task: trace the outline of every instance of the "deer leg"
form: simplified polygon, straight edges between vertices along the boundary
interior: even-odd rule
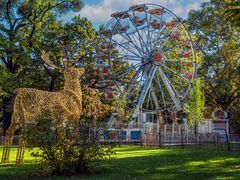
[[[65,119],[63,112],[63,109],[60,107],[56,107],[57,109],[56,113],[55,111],[53,118],[52,116],[53,121],[54,119],[56,124],[57,130],[57,134],[59,139],[63,141],[64,140],[66,139],[66,134],[65,130],[66,124],[63,122],[67,122],[63,120]]]
[[[23,164],[24,155],[25,147],[26,142],[23,136],[24,135],[20,135],[20,137],[19,141],[17,154],[16,159],[16,164]]]
[[[9,127],[6,132],[6,136],[5,137],[3,151],[2,158],[1,162],[3,163],[7,163],[9,162],[10,150],[12,143],[13,138],[15,130],[19,127],[17,126],[19,125],[12,123]]]
[[[79,133],[79,125],[77,121],[73,121],[73,123],[72,121],[70,125],[71,127],[71,133],[70,131],[71,134],[72,142],[75,143],[78,141]]]

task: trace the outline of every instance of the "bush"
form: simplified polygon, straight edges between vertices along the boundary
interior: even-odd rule
[[[32,149],[31,155],[34,156],[43,170],[49,172],[53,175],[74,175],[88,172],[93,173],[99,170],[101,160],[107,158],[111,158],[113,154],[112,147],[107,144],[102,144],[99,142],[101,133],[104,129],[100,123],[95,123],[89,120],[82,120],[78,123],[79,129],[77,141],[72,141],[71,128],[65,127],[63,132],[60,128],[53,125],[51,120],[43,118],[37,121],[37,125],[33,124],[28,127],[24,134],[27,141],[28,146]],[[33,150],[34,147],[38,147],[38,150],[35,149]]]

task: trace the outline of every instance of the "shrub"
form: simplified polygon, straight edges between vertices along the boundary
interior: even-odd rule
[[[27,141],[28,146],[32,149],[31,155],[34,156],[43,170],[49,172],[53,175],[72,175],[84,173],[88,172],[93,173],[99,170],[101,160],[107,158],[111,158],[113,154],[112,147],[107,144],[100,144],[100,136],[104,129],[102,124],[98,123],[94,123],[94,121],[86,120],[80,120],[78,124],[79,128],[78,139],[74,142],[72,139],[71,128],[67,127],[64,128],[64,132],[61,131],[61,129],[53,125],[51,120],[43,118],[37,121],[37,125],[32,124],[28,127],[24,134]],[[34,147],[38,147],[38,149],[33,149]]]

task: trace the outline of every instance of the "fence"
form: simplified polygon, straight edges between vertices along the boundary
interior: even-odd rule
[[[136,125],[128,126],[120,128],[110,128],[104,131],[101,131],[100,134],[102,134],[100,140],[102,142],[108,142],[120,144],[136,144],[146,146],[155,146],[159,147],[164,146],[169,146],[173,145],[177,146],[200,145],[210,145],[210,146],[214,145],[214,148],[221,149],[229,149],[233,150],[236,149],[240,149],[240,135],[234,134],[224,134],[204,132],[200,131],[200,133],[195,133],[195,129],[193,127],[189,127],[185,124],[176,124],[166,124],[150,126],[148,125],[142,126]],[[15,136],[13,140],[13,145],[17,145],[18,140],[18,136]],[[3,145],[4,138],[2,135],[1,140],[1,145]]]
[[[209,143],[215,144],[231,142],[232,143],[236,143],[240,142],[240,137],[232,134],[228,135],[227,130],[226,132],[222,131],[222,133],[210,132],[209,127],[208,129],[209,124],[204,124],[204,129],[201,125],[196,131],[194,127],[190,127],[186,124],[172,123],[174,124],[165,124],[159,125],[155,124],[151,126],[151,125],[147,124],[139,126],[133,125],[130,127],[125,127],[119,128],[117,127],[109,129],[105,132],[103,137],[101,140],[106,142],[125,143],[137,143],[146,146],[159,146],[180,145],[184,146],[189,145],[204,144]]]

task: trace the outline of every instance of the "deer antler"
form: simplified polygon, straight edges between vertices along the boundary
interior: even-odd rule
[[[47,51],[42,50],[41,53],[41,59],[48,65],[52,67],[58,69],[62,69],[54,64],[53,63],[50,59],[49,57],[49,53],[45,52]]]

